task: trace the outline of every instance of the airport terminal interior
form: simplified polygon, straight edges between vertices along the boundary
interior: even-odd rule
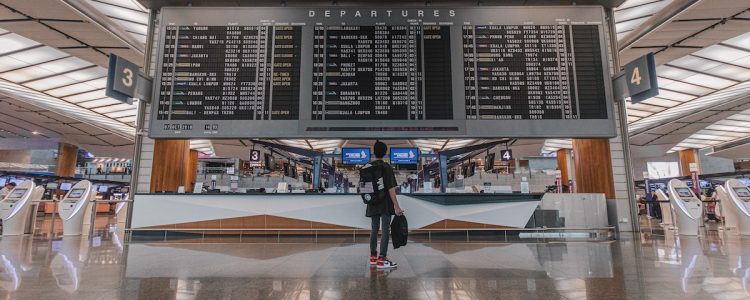
[[[378,1],[360,0],[0,0],[0,299],[750,299],[750,0],[471,0]]]

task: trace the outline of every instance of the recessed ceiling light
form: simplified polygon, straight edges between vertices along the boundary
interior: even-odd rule
[[[32,134],[34,135],[38,135],[41,133],[37,131],[32,131]]]

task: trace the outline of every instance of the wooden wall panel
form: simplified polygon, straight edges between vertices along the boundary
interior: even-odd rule
[[[562,185],[568,185],[569,180],[571,179],[569,175],[571,166],[569,166],[568,158],[568,149],[559,149],[557,152],[557,164],[558,168],[561,172]]]
[[[75,177],[76,164],[77,160],[78,147],[74,145],[63,143],[59,144],[56,166],[55,175],[65,177]]]
[[[198,164],[198,151],[190,149],[188,155],[185,165],[184,175],[185,175],[183,183],[187,192],[192,191],[194,185],[197,178]]]
[[[678,152],[679,161],[680,165],[680,176],[688,176],[691,174],[689,166],[690,163],[698,163],[698,153],[697,149],[685,149]],[[699,170],[700,172],[700,165],[698,165]]]
[[[188,172],[194,173],[198,166],[192,166],[193,163],[197,164],[197,151],[195,154],[195,159],[192,159],[189,140],[174,140],[156,139],[154,145],[154,149],[152,171],[150,191],[153,193],[158,191],[173,192],[177,192],[180,185],[185,186],[186,191],[189,191],[192,186],[191,181],[195,181],[195,174],[188,176]]]
[[[576,191],[580,193],[603,193],[607,199],[614,199],[614,183],[612,169],[610,145],[608,139],[573,139],[573,150],[575,174],[576,186]]]

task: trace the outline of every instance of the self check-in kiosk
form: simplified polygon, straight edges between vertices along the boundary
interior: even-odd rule
[[[698,231],[701,221],[703,206],[702,208],[702,203],[689,187],[682,180],[672,179],[668,184],[668,188],[671,196],[670,201],[671,204],[676,216],[678,231],[680,235],[698,235]]]
[[[733,227],[737,228],[738,233],[742,235],[750,235],[750,189],[743,183],[734,179],[729,179],[725,184],[722,191],[725,196],[720,198],[722,209],[725,210],[726,223],[726,227]]]
[[[74,185],[60,203],[59,213],[63,223],[63,236],[80,235],[84,234],[84,225],[90,225],[90,216],[92,208],[92,204],[91,199],[93,198],[92,185],[90,181],[84,180]]]
[[[32,199],[35,193],[35,186],[34,182],[30,180],[26,180],[13,189],[4,200],[0,201],[0,216],[3,222],[3,236],[20,235],[24,234],[28,227],[30,220],[31,206],[33,199]]]
[[[671,208],[670,202],[659,202],[658,204],[660,208],[661,212],[662,220],[661,224],[667,226],[674,226],[673,216],[673,212]],[[656,189],[655,193],[657,200],[662,201],[670,201],[670,200],[666,193],[660,189]]]

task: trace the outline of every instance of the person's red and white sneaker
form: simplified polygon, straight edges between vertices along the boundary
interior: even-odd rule
[[[379,257],[377,261],[377,268],[380,269],[385,269],[396,268],[397,266],[397,264],[393,262],[392,262],[386,257]]]
[[[373,266],[376,265],[377,265],[378,260],[378,256],[376,255],[371,255],[369,259],[369,265]]]

